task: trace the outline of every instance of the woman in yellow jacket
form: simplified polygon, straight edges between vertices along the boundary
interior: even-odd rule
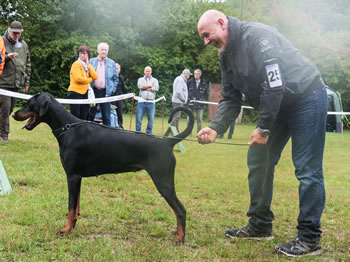
[[[87,99],[88,97],[87,93],[89,84],[94,80],[98,79],[98,75],[91,64],[89,64],[90,52],[89,47],[85,46],[80,46],[77,51],[78,59],[72,65],[70,72],[70,85],[68,89],[68,99]],[[70,111],[74,116],[83,120],[88,120],[89,104],[70,104]]]

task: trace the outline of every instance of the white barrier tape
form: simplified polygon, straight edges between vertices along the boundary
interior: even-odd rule
[[[29,99],[33,96],[29,95],[28,95],[14,92],[6,90],[0,88],[0,95],[8,96],[17,98],[26,99],[28,100]]]
[[[327,112],[329,116],[330,115],[350,115],[350,112]]]
[[[218,105],[218,102],[210,102],[204,101],[194,100],[190,100],[189,103],[198,103],[205,104]],[[255,108],[248,106],[241,106],[242,108],[253,109]]]
[[[202,101],[194,100],[190,100],[189,103],[198,103],[207,104],[218,105],[218,102],[210,102]],[[350,112],[328,112],[328,115],[350,115]],[[250,109],[254,109],[253,107],[247,106],[242,106],[242,108]]]
[[[165,96],[162,96],[162,97],[155,100],[146,100],[138,96],[136,96],[133,98],[139,102],[142,102],[155,103],[159,102],[161,100],[167,101],[166,100]]]
[[[116,101],[123,100],[130,98],[135,97],[135,93],[131,93],[123,95],[115,96],[101,98],[91,99],[59,99],[61,98],[56,99],[59,103],[66,104],[88,104],[112,102]],[[0,88],[0,95],[3,95],[27,100],[31,98],[32,96],[33,95],[29,95],[10,91],[6,90]]]
[[[166,100],[165,96],[162,97],[155,100],[149,101],[137,96],[136,97],[134,93],[129,93],[129,94],[107,97],[94,99],[55,99],[59,102],[63,104],[87,104],[111,102],[122,100],[123,100],[134,97],[134,99],[139,101],[140,102],[146,102],[155,103],[160,101],[161,100]],[[29,95],[10,91],[6,90],[0,88],[0,95],[8,96],[27,100],[31,98],[32,96],[33,95]],[[218,103],[216,102],[199,101],[195,100],[190,100],[190,103],[193,102],[205,104],[209,104],[218,105]],[[350,115],[350,112],[328,112],[328,115]],[[242,106],[242,108],[253,109],[255,108],[248,106]]]
[[[134,93],[130,93],[125,95],[113,96],[100,98],[92,99],[56,99],[59,103],[66,104],[95,104],[111,102],[123,100],[134,97],[135,95]]]

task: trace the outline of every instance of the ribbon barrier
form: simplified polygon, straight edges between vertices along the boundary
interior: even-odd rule
[[[198,103],[205,104],[218,105],[218,102],[210,102],[194,100],[190,100],[189,103]],[[350,112],[336,112],[330,111],[326,113],[328,113],[328,115],[350,115]],[[241,106],[241,108],[251,109],[255,109],[253,107],[249,106]]]
[[[112,102],[116,101],[123,100],[130,98],[135,97],[135,93],[129,93],[129,94],[107,97],[92,99],[66,99],[56,98],[57,101],[62,104],[87,104]],[[3,95],[27,100],[31,98],[32,96],[33,95],[29,95],[10,91],[2,89],[0,89],[0,95]]]

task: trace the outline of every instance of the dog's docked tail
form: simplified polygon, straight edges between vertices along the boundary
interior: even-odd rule
[[[182,132],[175,136],[170,138],[174,145],[178,143],[185,138],[190,134],[191,134],[194,124],[194,117],[192,112],[188,109],[184,107],[178,107],[174,109],[173,109],[169,117],[168,122],[169,123],[172,121],[173,117],[176,112],[181,111],[186,113],[189,119],[188,118],[188,123],[186,129]]]

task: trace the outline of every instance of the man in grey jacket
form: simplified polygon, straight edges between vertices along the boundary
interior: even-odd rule
[[[146,134],[152,134],[153,125],[154,121],[155,113],[155,104],[154,100],[155,100],[156,93],[159,89],[159,84],[157,79],[152,76],[152,69],[150,66],[146,66],[144,70],[144,77],[139,78],[137,85],[139,90],[139,95],[143,100],[138,102],[137,106],[136,117],[136,131],[140,132],[141,130],[142,119],[145,113],[147,113],[148,122],[146,130]]]
[[[295,170],[295,175],[299,181],[299,199],[298,234],[296,238],[285,244],[277,244],[275,248],[277,252],[289,256],[295,257],[307,255],[317,255],[321,253],[321,225],[320,221],[325,205],[325,191],[322,167],[328,102],[325,87],[320,74],[315,65],[311,63],[282,35],[275,28],[259,23],[244,22],[215,10],[209,10],[202,15],[197,26],[198,31],[205,45],[211,45],[219,49],[222,81],[222,99],[219,104],[217,114],[208,127],[203,129],[197,134],[199,142],[204,144],[214,142],[218,133],[224,132],[228,126],[239,114],[242,103],[242,93],[246,96],[249,102],[259,113],[259,120],[256,127],[252,133],[247,158],[249,173],[248,177],[250,196],[250,206],[247,214],[250,218],[248,224],[242,228],[225,230],[225,236],[233,238],[262,239],[268,240],[273,239],[272,230],[273,212],[271,211],[274,171],[284,147],[292,137],[292,157]]]
[[[23,28],[21,23],[17,21],[13,21],[3,37],[6,49],[4,70],[2,75],[0,75],[0,88],[16,92],[21,89],[25,92],[29,90],[31,71],[31,64],[28,46],[22,37]],[[0,96],[0,142],[8,142],[8,138],[10,130],[9,121],[9,117],[16,103],[16,98],[5,96]]]
[[[187,81],[189,79],[190,75],[192,75],[189,69],[184,69],[181,75],[175,78],[175,79],[173,83],[173,93],[172,97],[173,109],[183,106],[187,103],[188,98],[188,94]],[[180,111],[176,113],[175,114],[172,121],[170,125],[176,127],[179,132],[178,128],[179,124],[179,120],[181,116],[181,111]]]

